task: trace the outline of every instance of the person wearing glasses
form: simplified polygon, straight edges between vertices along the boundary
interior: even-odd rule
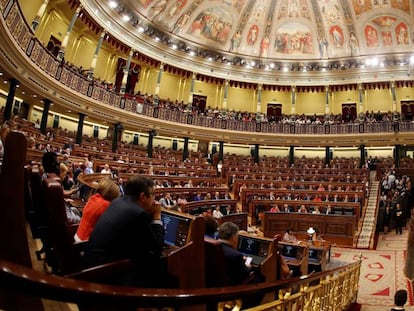
[[[125,195],[114,199],[109,206],[98,220],[92,232],[84,255],[87,266],[94,266],[123,259],[130,259],[132,266],[131,270],[124,273],[120,273],[105,282],[116,284],[143,287],[164,287],[166,268],[161,261],[164,239],[164,229],[161,219],[161,208],[159,204],[154,204],[154,181],[144,176],[134,175],[129,178],[125,186]]]

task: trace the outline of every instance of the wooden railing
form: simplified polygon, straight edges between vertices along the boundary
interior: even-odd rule
[[[360,269],[360,261],[332,270],[300,278],[251,285],[220,288],[194,289],[148,289],[100,284],[51,275],[17,264],[4,260],[0,260],[0,288],[9,295],[20,294],[31,297],[45,298],[70,303],[75,303],[82,306],[82,310],[128,310],[140,307],[152,307],[159,308],[168,307],[175,311],[187,306],[192,306],[190,310],[204,310],[205,303],[218,303],[217,310],[224,310],[224,304],[231,307],[225,310],[239,310],[235,307],[240,305],[240,298],[249,294],[266,293],[267,302],[250,309],[255,311],[266,310],[343,310],[352,303],[356,301],[358,288]]]

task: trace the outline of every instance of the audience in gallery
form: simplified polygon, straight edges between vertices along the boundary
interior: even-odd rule
[[[96,187],[96,193],[91,196],[83,209],[82,217],[79,226],[75,235],[75,241],[87,241],[95,225],[99,218],[104,212],[108,207],[110,203],[116,198],[120,196],[119,188],[115,182],[108,177],[106,177],[101,179]]]

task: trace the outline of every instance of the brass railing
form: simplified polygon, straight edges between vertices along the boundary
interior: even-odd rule
[[[236,311],[243,308],[240,297],[258,293],[265,294],[262,304],[246,310],[253,311],[271,310],[290,311],[301,310],[305,311],[344,310],[357,299],[358,287],[361,263],[360,261],[328,271],[289,280],[251,285],[220,288],[178,289],[143,289],[120,286],[112,286],[50,275],[15,264],[0,259],[0,295],[3,291],[9,295],[20,294],[28,296],[79,304],[87,308],[85,310],[119,310],[126,308],[147,307],[172,310],[190,310],[205,310],[205,304],[217,304],[217,310],[230,311]]]

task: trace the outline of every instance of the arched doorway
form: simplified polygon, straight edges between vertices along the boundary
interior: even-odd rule
[[[269,122],[277,122],[281,121],[282,109],[282,104],[276,103],[267,103],[267,113],[266,111],[267,117]]]

